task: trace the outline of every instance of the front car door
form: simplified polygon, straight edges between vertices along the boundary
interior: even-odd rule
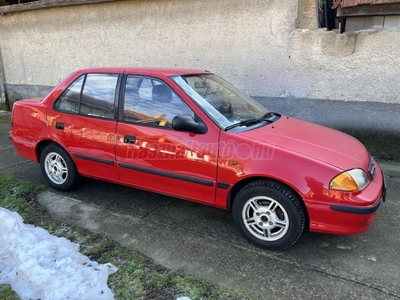
[[[167,83],[159,79],[152,77],[133,75],[127,75],[123,83],[124,96],[121,102],[120,117],[117,127],[116,152],[116,158],[121,181],[132,186],[142,187],[146,189],[196,201],[212,203],[215,198],[217,170],[218,140],[218,131],[211,128],[204,134],[177,131],[171,128],[172,119],[179,114],[188,114],[201,121],[191,108],[174,91]]]

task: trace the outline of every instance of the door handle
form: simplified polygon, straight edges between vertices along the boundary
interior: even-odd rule
[[[136,137],[134,136],[125,135],[124,138],[124,143],[135,144],[136,142]]]
[[[56,122],[55,127],[55,128],[60,130],[64,130],[64,123]]]

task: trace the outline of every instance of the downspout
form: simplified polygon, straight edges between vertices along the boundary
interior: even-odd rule
[[[333,31],[331,30],[335,28],[335,18],[334,11],[332,8],[332,4],[333,6],[332,0],[325,0],[325,24],[328,31]]]
[[[346,17],[341,17],[339,18],[340,28],[340,33],[344,33],[345,32],[346,24]],[[332,6],[332,9],[340,11],[340,5],[343,0],[335,0],[335,1]],[[340,16],[340,13],[339,14]]]
[[[1,49],[1,45],[0,48],[0,109],[2,108],[7,109],[9,110],[10,108],[7,100],[6,93],[5,75],[4,71],[2,55]]]

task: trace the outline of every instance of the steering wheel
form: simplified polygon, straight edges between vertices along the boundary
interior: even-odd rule
[[[226,110],[228,113],[232,114],[232,104],[229,102],[224,102],[216,109],[220,112],[227,106],[228,106]]]

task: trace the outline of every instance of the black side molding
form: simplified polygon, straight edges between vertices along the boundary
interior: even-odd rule
[[[129,169],[142,172],[153,174],[166,177],[185,181],[199,184],[212,187],[213,186],[213,182],[209,180],[194,177],[162,171],[149,168],[145,167],[139,166],[123,163],[119,163],[118,165],[123,168]]]
[[[381,203],[381,199],[379,202],[372,206],[368,207],[359,207],[347,205],[331,205],[331,207],[330,208],[335,211],[347,213],[356,214],[370,214],[376,211],[379,207]]]
[[[225,190],[229,188],[230,186],[229,184],[221,182],[217,182],[217,188],[225,189]]]
[[[114,161],[104,159],[90,156],[88,156],[81,154],[74,154],[73,156],[78,158],[86,160],[100,163],[112,166],[115,165]]]

